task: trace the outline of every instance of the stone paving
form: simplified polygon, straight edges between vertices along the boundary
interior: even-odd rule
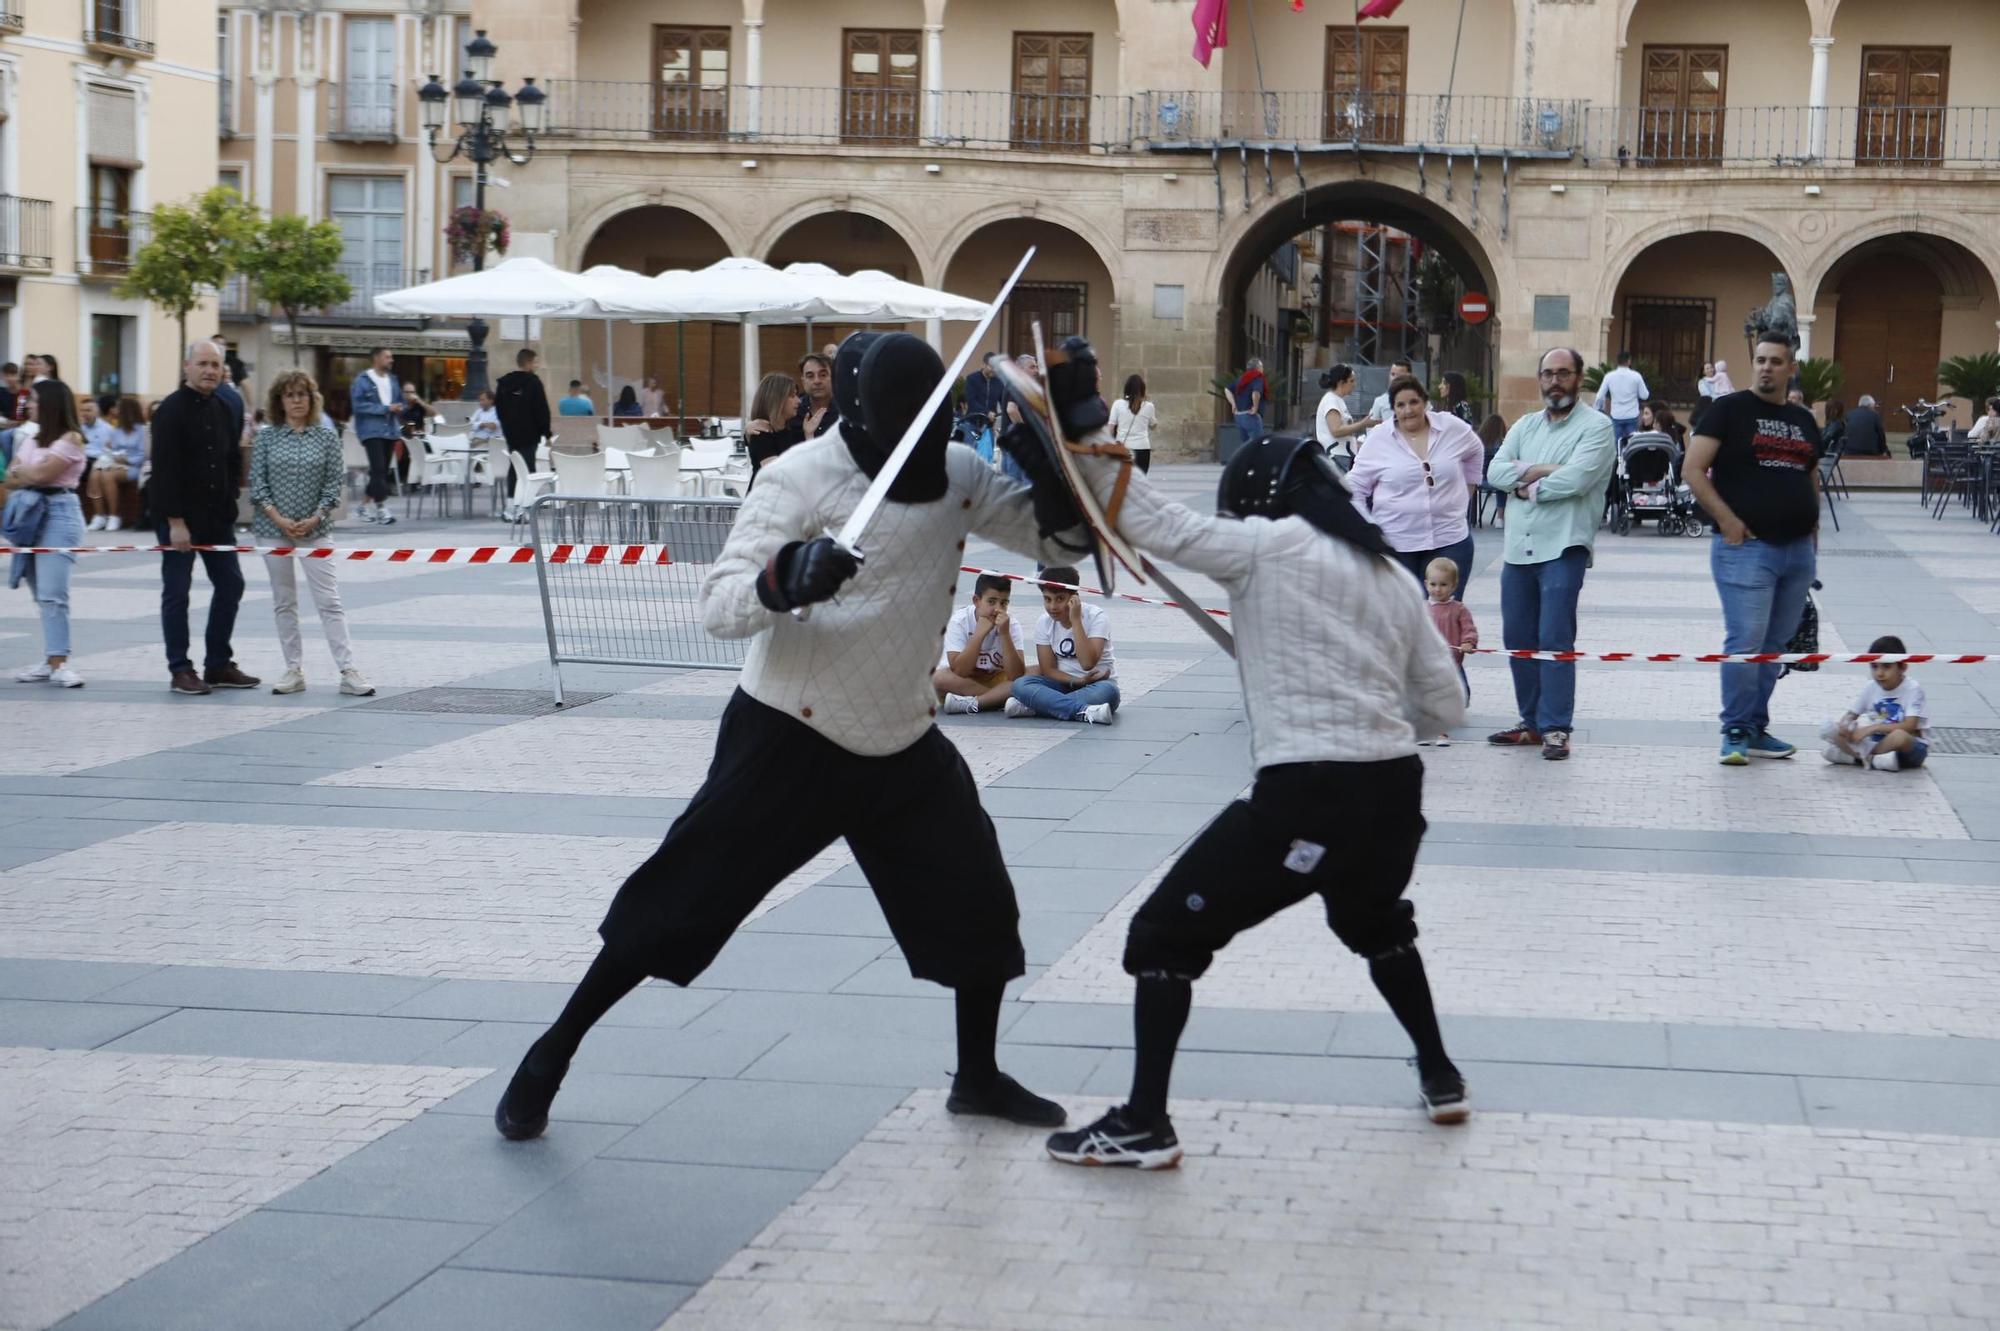
[[[1993,1325],[2000,1299],[1991,1181],[1999,1164],[2000,761],[1948,754],[1899,776],[1830,769],[1810,754],[1734,773],[1714,766],[1715,674],[1705,667],[1582,665],[1576,757],[1560,766],[1477,742],[1513,717],[1505,663],[1472,662],[1473,715],[1450,748],[1425,750],[1428,836],[1413,892],[1446,1029],[1481,1109],[1464,1130],[1433,1129],[1413,1109],[1407,1042],[1310,904],[1245,935],[1200,985],[1174,1087],[1185,1168],[1145,1178],[1050,1165],[1034,1132],[953,1120],[941,1107],[953,1059],[949,997],[911,979],[844,845],[782,884],[695,987],[642,986],[585,1043],[544,1141],[506,1145],[488,1122],[500,1085],[590,958],[604,904],[699,784],[732,674],[565,667],[565,687],[609,696],[553,714],[429,711],[413,689],[546,690],[541,611],[530,569],[342,565],[359,657],[381,696],[339,697],[315,623],[305,624],[309,693],[167,696],[148,563],[105,556],[75,580],[80,691],[0,688],[0,1076],[21,1091],[0,1104],[0,1328],[680,1328],[1270,1326],[1968,1327]],[[1251,780],[1235,671],[1178,612],[1110,603],[1126,705],[1111,729],[995,717],[939,718],[976,773],[1016,881],[1030,966],[1002,1013],[1002,1065],[1087,1118],[1130,1077],[1130,984],[1117,965],[1125,920],[1189,839]],[[2000,650],[1995,544],[1970,521],[1931,522],[1906,495],[1847,500],[1823,547],[1823,641],[1834,651],[1895,630],[1920,649]],[[1702,542],[1603,536],[1582,607],[1586,645],[1699,650],[1721,636]],[[2000,732],[2000,668],[1932,666],[1922,673],[1941,725]],[[1800,742],[1853,698],[1861,672],[1832,667],[1781,684],[1773,723]],[[249,560],[238,655],[253,673],[278,673],[262,565]],[[1482,530],[1468,596],[1488,642],[1500,639],[1496,531]],[[491,525],[444,520],[400,525],[399,545],[505,541]],[[0,597],[0,650],[34,655],[33,606]],[[1213,468],[1170,467],[1155,481],[1201,506],[1213,492]],[[1019,569],[1021,560],[973,541],[968,563]],[[1190,596],[1220,606],[1223,593],[1189,573]]]

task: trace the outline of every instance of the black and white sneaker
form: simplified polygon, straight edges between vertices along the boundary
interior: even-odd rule
[[[1431,1121],[1438,1124],[1458,1124],[1468,1120],[1471,1111],[1465,1081],[1456,1068],[1448,1063],[1443,1068],[1430,1074],[1420,1074],[1420,1094],[1423,1107]]]
[[[1049,1155],[1060,1162],[1088,1166],[1123,1166],[1149,1171],[1176,1167],[1183,1155],[1170,1120],[1164,1117],[1152,1126],[1142,1126],[1128,1117],[1130,1109],[1121,1105],[1110,1110],[1095,1122],[1077,1131],[1053,1133],[1046,1142]]]
[[[955,1115],[976,1115],[995,1117],[1030,1127],[1057,1127],[1066,1122],[1066,1112],[1060,1104],[1033,1093],[1005,1073],[995,1073],[990,1080],[976,1081],[962,1074],[955,1076],[946,1104],[947,1111]]]

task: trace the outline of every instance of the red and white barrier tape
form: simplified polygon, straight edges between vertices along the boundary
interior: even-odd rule
[[[2000,661],[2000,655],[1953,653],[1740,653],[1536,651],[1478,648],[1467,654],[1494,655],[1515,659],[1571,662],[1739,664],[1980,664]],[[191,550],[344,561],[436,565],[533,563],[537,552],[533,546],[443,547],[437,548],[267,547],[247,545],[193,545]],[[660,544],[553,544],[543,547],[546,563],[636,566],[673,564],[668,547]],[[1124,593],[1108,593],[1086,585],[1049,582],[1038,577],[962,565],[960,572],[1002,577],[1011,581],[1056,586],[1086,594],[1164,608],[1181,609],[1180,603]],[[0,547],[0,555],[54,553],[84,554],[161,553],[170,546]],[[1206,613],[1227,619],[1228,610],[1200,607]]]

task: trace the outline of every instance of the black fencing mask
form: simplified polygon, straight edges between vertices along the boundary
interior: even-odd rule
[[[872,478],[877,474],[943,376],[944,368],[938,352],[922,339],[906,333],[852,335],[841,344],[835,361],[834,390],[841,409],[841,433],[853,459]],[[943,496],[947,487],[945,460],[950,433],[949,408],[942,402],[924,428],[916,448],[888,490],[888,498],[899,503],[931,502]],[[840,395],[852,392],[852,412],[848,400]]]
[[[1381,532],[1354,504],[1350,493],[1314,439],[1282,436],[1269,436],[1241,446],[1224,469],[1218,487],[1217,512],[1237,518],[1301,516],[1318,529],[1367,551],[1385,554],[1392,552]]]

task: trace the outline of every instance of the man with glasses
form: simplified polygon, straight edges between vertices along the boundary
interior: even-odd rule
[[[1616,454],[1612,422],[1581,400],[1582,353],[1560,347],[1543,355],[1538,381],[1545,409],[1516,420],[1487,470],[1488,483],[1513,498],[1507,509],[1502,584],[1503,641],[1507,650],[1573,651],[1576,639],[1576,610]],[[1569,757],[1575,682],[1574,662],[1512,659],[1511,664],[1520,723],[1488,737],[1494,745],[1526,747],[1540,745],[1544,759],[1560,761]]]

